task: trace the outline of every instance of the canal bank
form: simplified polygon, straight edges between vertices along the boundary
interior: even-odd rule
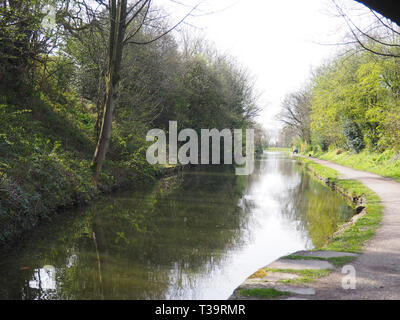
[[[292,252],[309,249],[325,241],[326,237],[332,234],[334,226],[352,216],[353,211],[343,198],[312,178],[298,162],[280,153],[267,153],[257,159],[254,174],[246,177],[237,177],[231,167],[214,166],[198,167],[158,180],[155,184],[142,189],[109,195],[85,207],[66,212],[51,223],[39,226],[28,238],[11,250],[0,253],[0,299],[92,299],[177,300],[228,299],[236,287],[254,270]]]
[[[331,299],[395,299],[399,297],[397,276],[395,270],[398,263],[398,255],[393,253],[393,247],[399,246],[398,232],[395,236],[395,229],[400,227],[394,204],[400,193],[400,185],[392,180],[383,178],[379,176],[355,170],[317,159],[307,159],[299,157],[299,161],[306,164],[311,173],[333,189],[344,195],[353,202],[357,213],[349,222],[341,226],[328,242],[326,246],[310,251],[301,251],[281,258],[252,275],[240,286],[236,289],[230,299]],[[349,289],[345,272],[354,271],[355,278]],[[382,207],[379,197],[383,200],[385,215],[381,226]]]

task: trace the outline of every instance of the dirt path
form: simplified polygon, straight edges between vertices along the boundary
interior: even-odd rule
[[[357,288],[354,290],[344,290],[342,287],[342,280],[344,276],[339,270],[332,273],[328,276],[308,286],[315,289],[316,294],[308,299],[336,299],[340,300],[365,299],[393,299],[400,300],[400,184],[391,179],[385,178],[374,174],[356,170],[326,161],[317,159],[311,159],[315,162],[338,171],[341,179],[353,179],[359,181],[372,190],[380,197],[384,206],[384,213],[382,223],[373,239],[367,243],[362,254],[352,263],[357,272]]]

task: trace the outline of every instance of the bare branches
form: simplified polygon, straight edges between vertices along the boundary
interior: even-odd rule
[[[143,4],[142,9],[134,14],[131,18],[127,23],[126,25],[128,29],[129,26],[132,22],[137,16],[140,12],[147,4],[147,7],[144,14],[142,19],[135,31],[130,35],[127,36],[124,40],[124,44],[125,44],[130,40],[132,39],[137,35],[144,25],[149,13],[151,5],[152,0],[148,0]]]
[[[202,1],[198,3],[198,4],[191,8],[191,10],[177,23],[166,31],[164,32],[152,39],[147,41],[137,41],[133,40],[134,36],[138,33],[134,31],[134,34],[128,37],[124,42],[125,44],[130,43],[130,44],[143,45],[147,45],[157,41],[158,40],[170,33],[183,23],[184,21],[196,11],[203,2],[204,1]],[[145,15],[144,19],[141,23],[138,28],[139,31],[141,27],[142,27],[148,14],[148,9]]]
[[[384,22],[382,18],[378,16],[378,15],[375,11],[371,9],[370,11],[383,26],[388,29],[394,33],[398,35],[400,35],[400,32],[399,32],[392,27],[391,26],[390,27],[388,23]]]
[[[151,0],[145,0],[135,13],[130,17],[126,23],[126,27],[128,27],[137,16],[142,13],[142,12],[145,8],[147,6],[144,16],[142,24],[146,18],[150,8],[151,4]],[[128,11],[127,15],[128,17],[131,12],[132,9]],[[138,1],[134,7],[135,7],[142,1]]]
[[[311,137],[310,128],[311,100],[310,93],[305,89],[287,95],[282,104],[282,110],[279,115],[275,118],[284,124],[284,127],[290,128],[300,137],[305,141],[310,141]]]
[[[104,1],[100,0],[94,0],[94,1],[108,10],[109,10],[110,6],[109,8],[109,4],[108,6]]]
[[[154,0],[136,0],[126,7],[126,19],[124,23],[124,27],[126,31],[123,41],[123,45],[129,44],[146,45],[155,42],[173,31],[186,21],[188,17],[194,16],[194,13],[199,11],[200,6],[205,1],[200,1],[193,7],[182,2],[171,0],[173,2],[188,9],[187,13],[176,23],[171,27],[162,27],[159,34],[148,40],[136,40],[136,38],[145,26],[154,30],[159,28],[155,22],[163,22],[170,16],[163,13],[165,12],[153,6]],[[112,30],[112,23],[120,23],[117,21],[112,21],[112,18],[107,21],[106,17],[112,17],[116,15],[112,13],[116,6],[116,0],[111,1],[107,4],[105,0],[95,0],[91,1],[85,0],[70,0],[63,10],[59,11],[57,17],[59,22],[67,32],[77,38],[81,37],[79,33],[95,28],[103,33],[107,33],[107,30]]]
[[[354,40],[354,43],[363,49],[373,54],[374,54],[390,58],[400,58],[400,53],[398,49],[400,49],[400,43],[396,43],[400,34],[394,27],[389,25],[389,22],[385,22],[376,12],[370,10],[375,19],[375,21],[368,30],[364,30],[355,23],[337,2],[336,0],[331,0],[337,10],[339,15],[343,18],[350,32],[351,36]],[[387,41],[388,33],[392,35],[392,39]],[[346,44],[352,43],[351,41]],[[384,41],[383,38],[387,38]]]

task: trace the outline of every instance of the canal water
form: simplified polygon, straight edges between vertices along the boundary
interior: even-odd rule
[[[311,249],[324,243],[335,230],[338,224],[347,220],[353,215],[353,211],[340,196],[309,176],[302,165],[282,153],[266,153],[257,161],[255,173],[248,177],[238,177],[230,167],[201,167],[161,180],[144,190],[121,193],[103,199],[87,207],[77,210],[64,212],[51,222],[42,225],[17,247],[0,251],[0,299],[169,299],[185,300],[198,299],[227,299],[236,287],[255,271],[282,256],[298,250]]]

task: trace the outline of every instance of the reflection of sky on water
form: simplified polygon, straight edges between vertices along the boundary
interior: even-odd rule
[[[55,267],[51,266],[44,266],[43,268],[39,269],[35,269],[34,273],[33,278],[29,283],[29,287],[33,289],[50,290],[55,290],[56,288],[56,271]]]
[[[59,284],[57,281],[57,274],[61,274],[65,272],[65,268],[56,268],[51,265],[46,265],[41,268],[34,269],[32,279],[28,283],[29,288],[36,293],[35,300],[44,299],[48,299],[57,298],[57,291]],[[67,259],[66,265],[66,269],[71,268],[76,265],[78,258],[77,254],[71,254]]]
[[[312,247],[306,231],[301,232],[298,227],[299,221],[294,221],[282,214],[283,207],[282,196],[289,189],[295,188],[301,182],[301,174],[293,171],[288,174],[282,174],[282,169],[278,164],[282,161],[287,162],[283,168],[289,167],[288,171],[292,171],[294,162],[279,155],[275,155],[270,158],[258,160],[260,165],[254,174],[248,178],[247,189],[237,205],[249,215],[250,219],[243,233],[243,244],[224,253],[217,263],[211,260],[205,268],[206,272],[196,275],[186,274],[181,270],[174,268],[170,271],[171,284],[166,295],[167,299],[207,299],[215,300],[228,298],[236,287],[240,285],[247,277],[258,269],[272,262],[282,256],[297,251]]]
[[[346,207],[342,199],[305,174],[295,161],[277,153],[269,153],[257,160],[255,173],[248,177],[236,177],[232,171],[221,168],[197,168],[181,175],[163,179],[147,190],[129,192],[111,196],[82,209],[82,215],[44,227],[36,232],[37,237],[25,243],[26,249],[4,255],[0,262],[0,299],[186,299],[226,299],[250,274],[280,257],[295,251],[313,247],[313,240],[323,240],[330,230],[329,226],[337,222],[334,218],[337,214],[338,206]],[[325,228],[321,223],[325,218]]]
[[[55,299],[57,298],[56,291],[57,287],[56,272],[56,267],[49,265],[47,265],[42,268],[35,269],[33,273],[32,279],[28,283],[29,289],[26,293],[25,289],[22,293],[22,300],[44,300]]]

